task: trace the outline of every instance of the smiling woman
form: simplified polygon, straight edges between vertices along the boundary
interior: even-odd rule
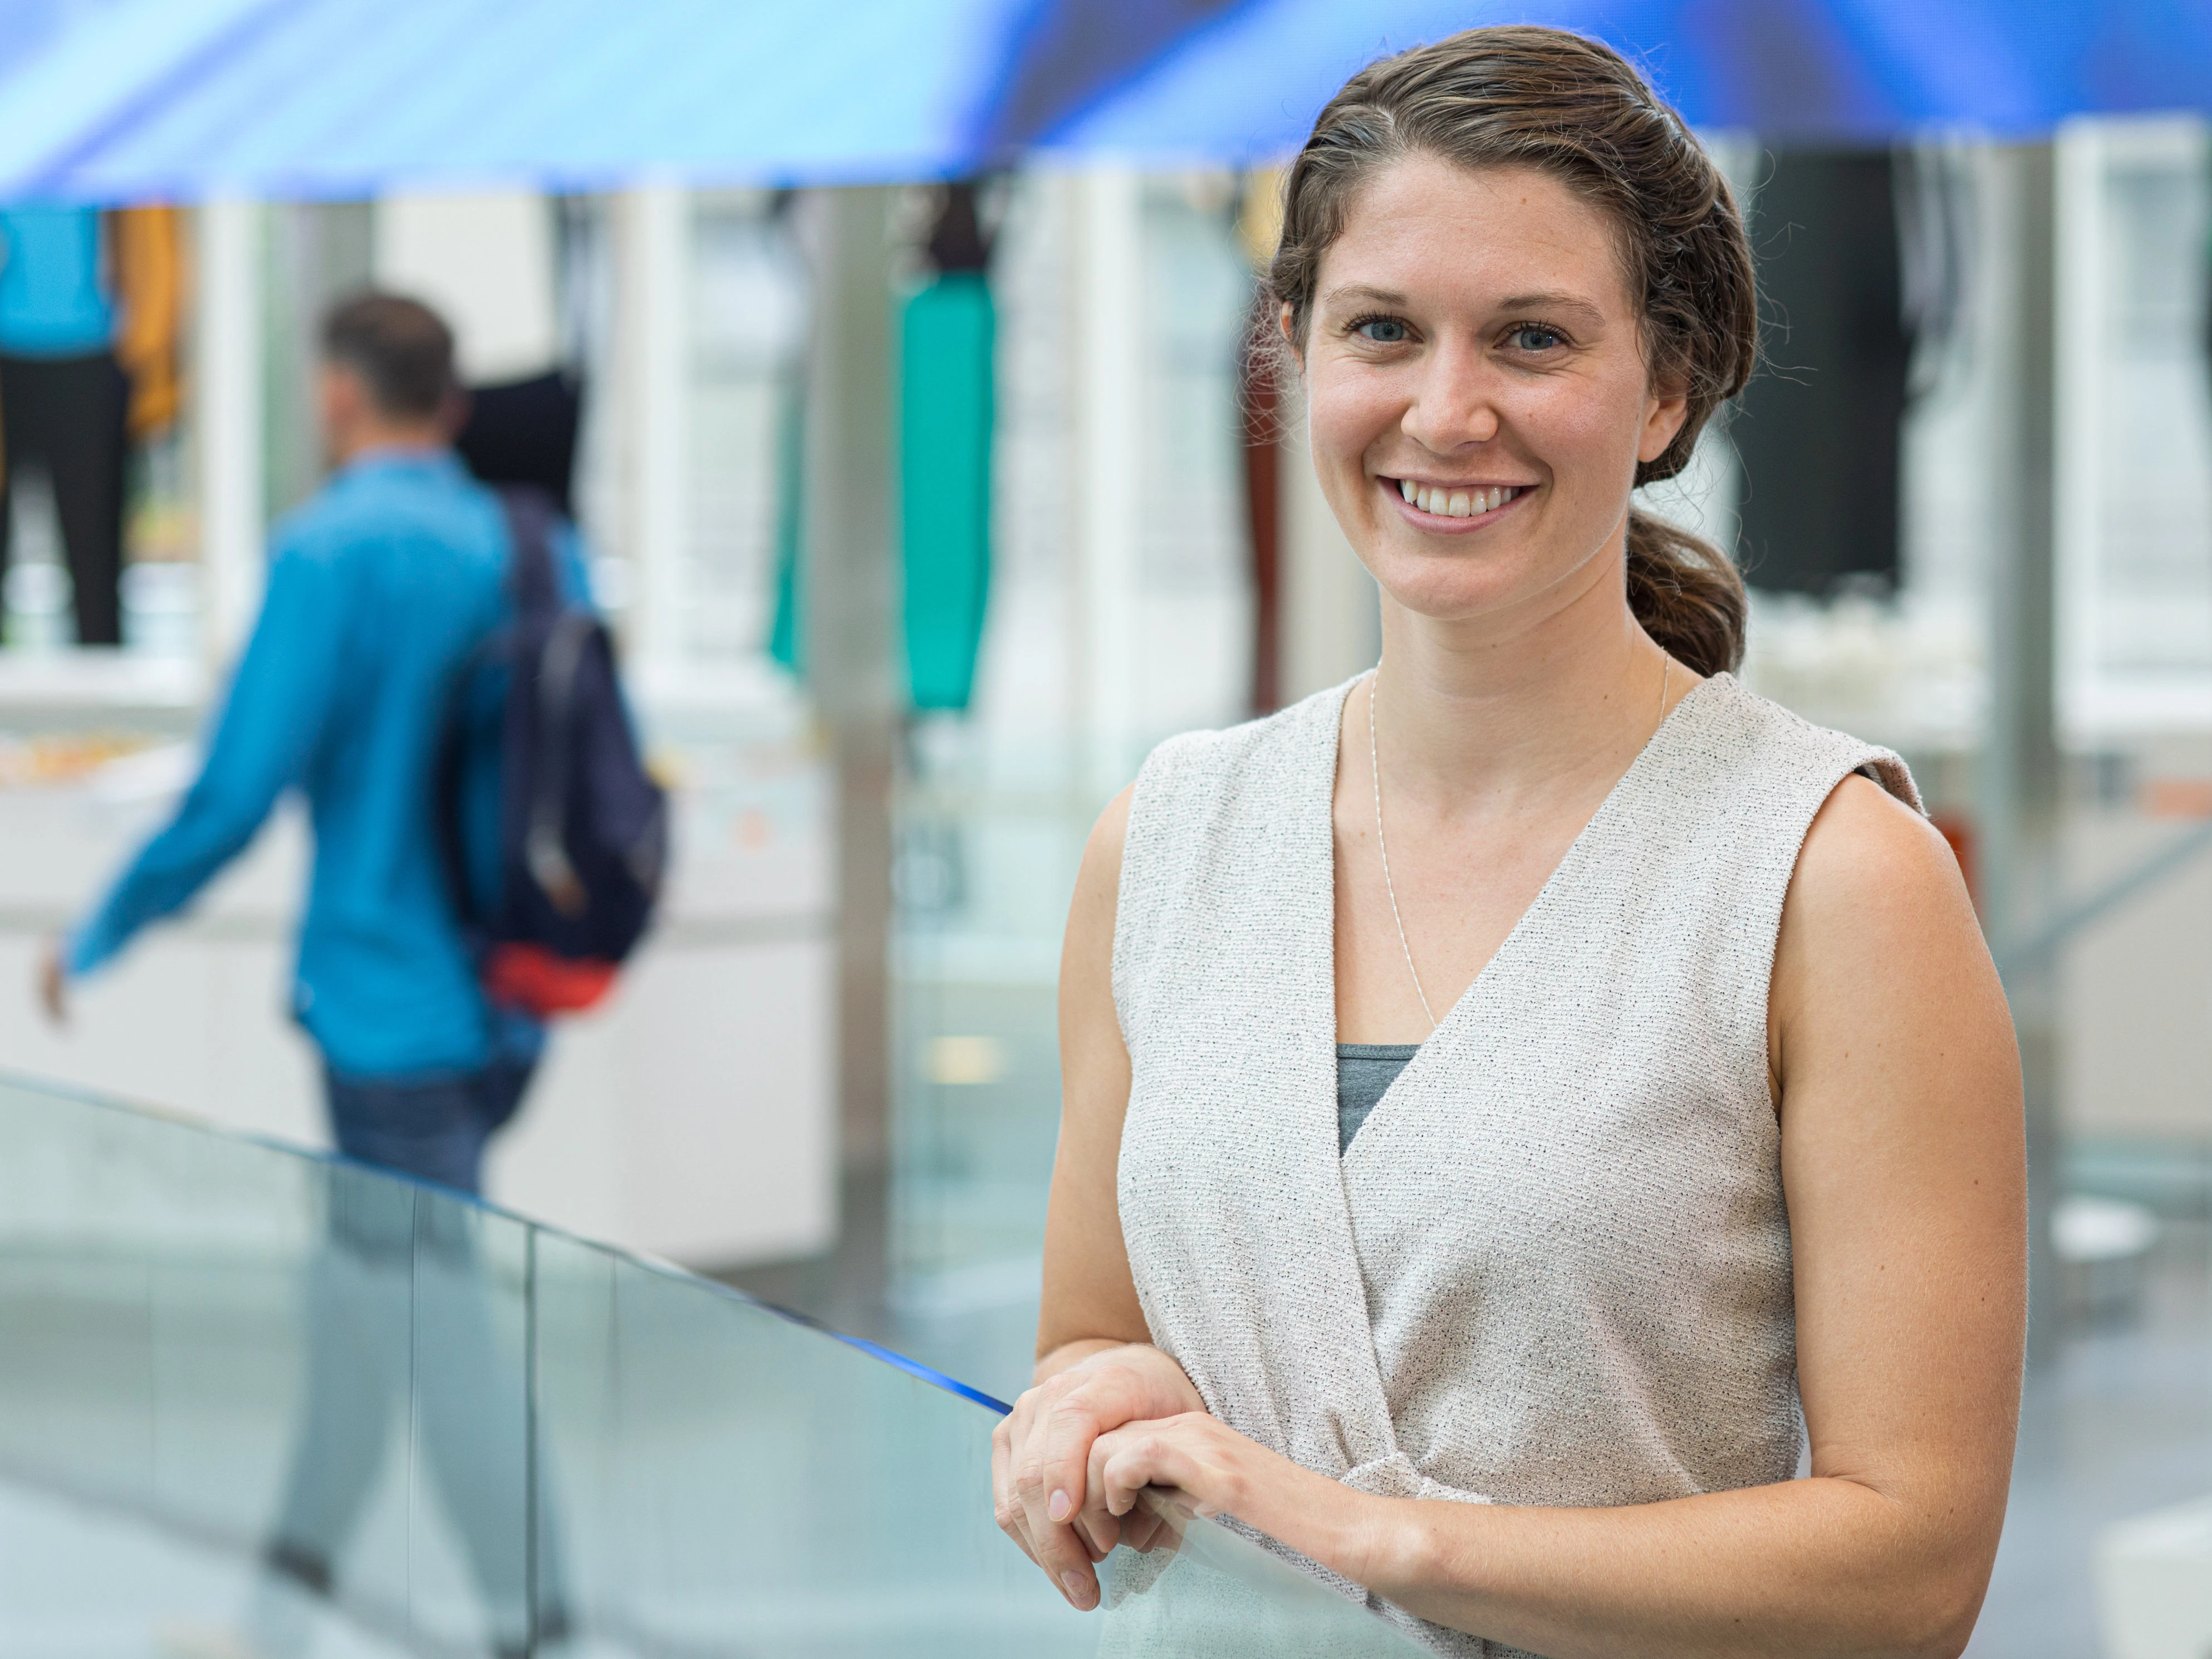
[[[1085,1607],[1108,1548],[1151,1541],[1136,1492],[1158,1485],[1241,1523],[1448,1655],[1957,1654],[1974,1623],[2001,1526],[2016,1411],[2024,1285],[2021,1093],[2006,1009],[1955,866],[1896,756],[1801,721],[1739,685],[1743,593],[1723,556],[1631,508],[1636,485],[1673,475],[1755,356],[1751,263],[1727,187],[1679,119],[1606,47],[1556,30],[1476,30],[1370,66],[1330,103],[1291,175],[1271,287],[1285,372],[1303,377],[1316,471],[1337,519],[1382,591],[1383,659],[1376,672],[1254,725],[1165,744],[1094,831],[1067,929],[1061,986],[1064,1116],[1050,1213],[1037,1376],[994,1443],[1000,1524]]]

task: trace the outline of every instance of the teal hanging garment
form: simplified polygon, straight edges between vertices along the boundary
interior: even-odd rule
[[[988,587],[994,387],[994,307],[983,272],[958,270],[944,274],[913,296],[904,307],[901,330],[900,435],[904,643],[912,708],[965,711],[972,693]]]
[[[804,501],[804,447],[805,401],[799,372],[787,374],[779,394],[776,460],[776,513],[775,526],[775,605],[769,646],[770,658],[787,671],[803,678],[805,672],[805,654],[803,546],[805,526]]]

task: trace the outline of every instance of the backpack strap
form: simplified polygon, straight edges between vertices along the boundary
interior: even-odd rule
[[[508,526],[512,550],[506,586],[519,615],[544,615],[559,611],[562,605],[551,544],[559,512],[551,498],[543,489],[529,485],[501,486],[497,492]]]

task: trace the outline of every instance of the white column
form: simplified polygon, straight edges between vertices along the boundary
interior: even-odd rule
[[[654,182],[626,193],[619,214],[619,330],[628,358],[626,550],[633,562],[630,650],[647,682],[664,684],[682,673],[688,641],[684,618],[690,538],[690,201],[681,185]]]
[[[2057,166],[2051,144],[2007,146],[1994,152],[1988,198],[1993,221],[2007,232],[1991,250],[2005,264],[2011,337],[2001,345],[2007,391],[1989,460],[1998,505],[1990,577],[1990,710],[1987,739],[1978,761],[1981,915],[2000,960],[2051,916],[2057,892],[2063,775],[2055,726],[2054,487],[2057,479],[2055,395],[2058,332],[2055,301]],[[2060,1322],[2057,1261],[2049,1224],[2058,1191],[2060,1023],[2057,977],[2048,962],[2008,970],[2005,985],[2019,1042],[2024,1083],[2029,1199],[2029,1364],[2041,1367],[2055,1359]]]
[[[1142,527],[1144,364],[1141,178],[1132,167],[1109,161],[1081,175],[1077,195],[1074,276],[1076,364],[1073,523],[1078,579],[1073,585],[1076,726],[1083,744],[1085,781],[1097,792],[1117,792],[1133,776],[1137,746],[1146,738],[1141,707],[1142,666],[1139,594]]]
[[[194,368],[201,546],[202,634],[206,657],[219,668],[228,664],[250,629],[260,599],[264,574],[264,435],[261,333],[261,207],[250,200],[220,197],[199,208],[197,222],[197,305]]]
[[[1281,402],[1285,427],[1279,453],[1279,554],[1281,585],[1279,695],[1285,704],[1340,683],[1377,663],[1380,651],[1379,594],[1375,581],[1352,550],[1322,490],[1312,461],[1302,396],[1295,387],[1285,386]]]
[[[2056,167],[2054,316],[2071,325],[2056,327],[2053,400],[2056,451],[2067,458],[2053,476],[2054,556],[2057,588],[2057,685],[2061,711],[2077,719],[2094,706],[2100,602],[2101,529],[2100,508],[2103,495],[2112,331],[2106,322],[2115,297],[2108,291],[2110,224],[2104,211],[2107,123],[2078,118],[2062,126],[2052,142]]]
[[[814,268],[804,462],[805,541],[801,574],[807,684],[829,738],[836,781],[838,933],[836,1058],[842,1151],[848,1174],[881,1173],[890,1155],[890,941],[892,921],[892,793],[902,696],[898,641],[894,363],[891,298],[894,191],[885,187],[842,187],[811,191],[803,203],[803,232]],[[881,1180],[858,1181],[849,1191],[849,1205],[863,1210],[883,1200]],[[863,1231],[885,1224],[848,1211],[844,1224]]]

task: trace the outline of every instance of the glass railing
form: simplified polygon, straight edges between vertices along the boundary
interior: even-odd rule
[[[1418,1650],[1384,1622],[1219,1525],[1177,1518],[1152,1555],[1115,1553],[1103,1613],[1073,1612],[994,1525],[987,1484],[994,1401],[963,1386],[669,1267],[571,1237],[431,1188],[142,1111],[20,1085],[0,1084],[0,1652],[234,1659],[404,1653],[708,1656],[1402,1655]]]

